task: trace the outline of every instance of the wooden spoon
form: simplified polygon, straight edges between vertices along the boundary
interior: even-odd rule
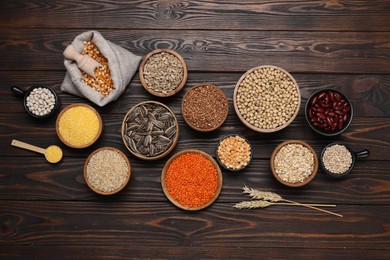
[[[17,147],[32,151],[39,153],[44,154],[47,161],[51,163],[57,163],[62,159],[63,155],[61,148],[55,145],[52,145],[45,149],[23,142],[13,139],[11,143],[11,145]]]

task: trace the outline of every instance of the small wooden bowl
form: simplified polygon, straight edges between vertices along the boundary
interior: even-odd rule
[[[160,159],[164,157],[168,154],[174,149],[178,142],[179,136],[179,126],[177,118],[173,111],[167,106],[159,102],[155,101],[144,101],[134,106],[128,111],[123,120],[121,130],[122,140],[124,144],[129,151],[130,153],[139,158],[145,160],[156,160]],[[173,117],[175,122],[176,128],[176,133],[169,148],[164,152],[155,156],[146,156],[141,153],[138,153],[132,150],[130,146],[128,144],[125,138],[129,138],[126,134],[126,127],[125,125],[128,117],[133,110],[140,106],[145,104],[155,104],[165,108]]]
[[[314,150],[310,145],[303,141],[299,140],[290,140],[283,142],[277,146],[274,150],[270,161],[270,165],[272,173],[277,180],[281,183],[287,186],[292,187],[300,187],[305,185],[311,182],[317,174],[318,168],[319,163],[318,158]],[[290,183],[283,180],[278,175],[275,170],[274,161],[276,155],[282,147],[283,147],[288,144],[300,144],[309,149],[313,155],[314,157],[314,164],[313,171],[310,176],[300,183]]]
[[[228,115],[228,100],[226,96],[221,89],[214,85],[209,83],[201,83],[203,84],[198,84],[192,87],[187,91],[183,97],[181,107],[182,115],[184,120],[190,128],[194,129],[195,131],[202,132],[210,132],[215,130],[219,128],[225,121]],[[219,90],[224,96],[225,101],[227,106],[224,116],[222,120],[219,124],[214,127],[210,128],[201,128],[197,127],[190,122],[188,118],[187,119],[183,112],[184,110],[184,103],[189,94],[192,91],[199,87],[203,87],[204,86],[210,86]]]
[[[112,195],[117,193],[121,191],[128,183],[130,179],[131,173],[131,166],[129,161],[125,154],[121,151],[120,150],[113,147],[102,147],[92,152],[88,157],[84,165],[84,178],[86,183],[90,189],[97,193],[101,195]],[[125,160],[128,167],[128,176],[126,180],[118,189],[111,192],[105,192],[94,188],[88,180],[87,175],[87,166],[92,156],[103,150],[112,150],[120,154]]]
[[[195,211],[203,209],[211,205],[218,197],[221,191],[223,181],[222,177],[222,173],[216,161],[208,154],[202,151],[194,149],[186,149],[175,154],[168,160],[164,166],[163,171],[162,169],[161,182],[162,188],[164,193],[170,202],[171,202],[176,206],[182,209],[189,211]],[[202,205],[198,207],[193,208],[185,206],[182,205],[172,198],[172,197],[169,193],[166,184],[166,174],[170,165],[176,158],[185,153],[196,153],[200,154],[204,156],[210,161],[211,161],[215,168],[217,172],[218,178],[218,183],[216,192],[211,200],[205,204]]]
[[[300,108],[301,98],[300,90],[298,85],[296,81],[292,76],[292,75],[285,70],[279,67],[271,65],[264,65],[262,66],[254,67],[243,74],[236,84],[233,95],[233,102],[236,113],[243,124],[249,128],[257,132],[264,133],[270,133],[282,130],[283,129],[289,125],[296,117],[298,113]],[[273,68],[281,71],[287,75],[293,82],[297,90],[298,94],[298,105],[296,109],[296,110],[290,119],[284,124],[277,127],[273,129],[265,129],[259,128],[251,124],[247,121],[245,119],[241,114],[238,108],[237,97],[237,95],[238,89],[241,83],[246,77],[248,75],[254,71],[263,68]]]
[[[72,148],[76,148],[78,149],[85,148],[90,146],[98,140],[101,135],[103,127],[103,122],[101,117],[99,113],[92,107],[84,103],[75,103],[68,106],[61,110],[61,111],[57,118],[56,123],[56,132],[60,140],[66,145]],[[81,146],[77,146],[73,144],[67,142],[61,135],[59,131],[59,122],[62,115],[69,109],[75,107],[79,107],[77,106],[82,106],[87,108],[94,112],[98,119],[99,123],[99,127],[98,132],[94,139],[89,143]]]
[[[168,97],[173,95],[179,92],[184,86],[187,80],[188,73],[187,68],[185,61],[181,55],[175,51],[168,49],[156,49],[145,56],[140,65],[139,70],[139,75],[142,86],[151,94],[155,96],[162,97]],[[165,52],[175,56],[177,58],[178,58],[181,63],[183,67],[183,78],[180,84],[173,90],[166,93],[164,93],[156,91],[148,86],[145,80],[144,73],[144,67],[146,63],[150,57],[156,54],[163,53],[161,52]]]

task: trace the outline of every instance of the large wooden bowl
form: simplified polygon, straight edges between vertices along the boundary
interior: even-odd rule
[[[168,199],[170,201],[176,206],[182,209],[189,211],[195,211],[203,209],[211,205],[218,197],[221,191],[223,181],[222,177],[222,173],[216,161],[208,154],[202,151],[194,149],[188,149],[181,151],[172,156],[166,163],[162,171],[161,179],[161,183],[162,187],[164,193]],[[192,207],[184,206],[182,205],[173,198],[169,193],[166,184],[166,174],[170,165],[173,161],[174,160],[181,155],[188,153],[196,153],[200,154],[204,156],[210,161],[211,161],[217,172],[218,178],[218,182],[216,191],[212,199],[206,203],[198,207],[190,208]]]
[[[128,183],[130,179],[131,173],[131,166],[129,161],[125,154],[121,151],[120,150],[113,147],[102,147],[92,152],[88,157],[84,165],[84,173],[83,175],[86,183],[89,188],[95,192],[101,195],[112,195],[117,193],[121,191]],[[94,188],[88,180],[87,175],[87,166],[92,156],[102,150],[112,150],[120,154],[125,160],[128,167],[128,176],[124,183],[117,189],[111,192],[105,192]]]
[[[296,117],[298,113],[300,108],[301,98],[300,90],[298,85],[296,81],[292,76],[292,75],[285,70],[279,67],[271,65],[264,65],[262,66],[254,67],[243,74],[236,84],[233,95],[233,102],[236,113],[242,123],[249,128],[255,131],[262,133],[270,133],[278,131],[283,129],[289,125]],[[248,75],[254,71],[263,68],[273,68],[281,71],[287,75],[292,81],[297,90],[298,94],[298,105],[295,112],[294,113],[288,121],[284,124],[272,129],[265,129],[257,127],[251,124],[247,121],[245,119],[240,112],[238,108],[237,99],[237,95],[238,89],[241,83],[247,76]]]
[[[77,149],[85,148],[90,146],[98,140],[101,135],[103,127],[103,123],[102,119],[100,115],[94,108],[87,104],[83,103],[75,103],[68,106],[61,110],[61,111],[57,118],[56,123],[56,132],[60,140],[66,145],[72,148],[79,148]],[[99,127],[97,135],[94,138],[90,143],[84,145],[78,146],[70,143],[65,140],[60,133],[59,128],[59,122],[61,118],[62,115],[69,109],[75,107],[79,107],[77,106],[82,106],[87,108],[91,110],[97,116],[99,123]]]
[[[185,61],[181,55],[175,51],[168,49],[156,49],[145,56],[140,65],[139,70],[139,75],[142,86],[150,93],[155,96],[162,97],[168,97],[173,95],[181,91],[181,90],[184,86],[187,80],[188,73],[187,68]],[[178,58],[181,63],[183,67],[183,78],[180,84],[173,90],[166,93],[159,92],[149,87],[145,80],[144,71],[144,67],[149,58],[153,55],[164,52],[165,52],[175,56],[177,58]]]
[[[292,187],[300,187],[306,185],[312,181],[316,175],[317,174],[319,162],[316,153],[312,147],[307,143],[303,141],[299,140],[289,140],[284,142],[283,142],[276,147],[273,152],[271,157],[270,164],[271,169],[272,173],[277,180],[281,183],[287,186]],[[279,150],[287,144],[300,144],[309,149],[313,155],[314,157],[314,164],[313,171],[308,178],[306,178],[303,182],[297,183],[293,183],[287,182],[280,178],[275,169],[274,162],[275,157]]]
[[[155,101],[145,101],[139,103],[131,108],[127,113],[124,118],[122,122],[121,133],[123,142],[126,147],[131,154],[141,159],[146,160],[157,160],[163,158],[173,150],[177,144],[179,139],[179,126],[177,118],[173,111],[167,106],[159,102]],[[145,104],[155,104],[163,107],[172,114],[176,125],[176,134],[174,138],[172,139],[172,143],[168,149],[164,152],[155,156],[146,156],[141,153],[134,152],[128,144],[125,138],[126,134],[126,130],[125,125],[128,117],[133,110],[140,106]]]

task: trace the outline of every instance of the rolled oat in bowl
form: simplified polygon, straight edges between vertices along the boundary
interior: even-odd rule
[[[298,187],[308,184],[315,176],[318,169],[318,159],[316,154],[312,147],[305,142],[298,140],[289,140],[291,141],[286,141],[277,146],[272,154],[271,161],[270,161],[272,173],[278,181],[287,186]]]

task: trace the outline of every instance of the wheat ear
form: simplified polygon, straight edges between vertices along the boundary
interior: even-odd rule
[[[318,208],[317,207],[306,204],[304,204],[297,202],[289,200],[287,200],[283,198],[279,195],[275,193],[266,191],[262,191],[254,189],[251,188],[245,185],[243,187],[243,193],[250,194],[248,195],[254,199],[261,199],[266,201],[275,202],[286,202],[298,205],[316,210],[326,213],[334,215],[340,217],[344,217],[341,215],[333,212]],[[323,204],[326,205],[330,205],[328,204]],[[334,206],[336,205],[332,205],[330,206]]]

